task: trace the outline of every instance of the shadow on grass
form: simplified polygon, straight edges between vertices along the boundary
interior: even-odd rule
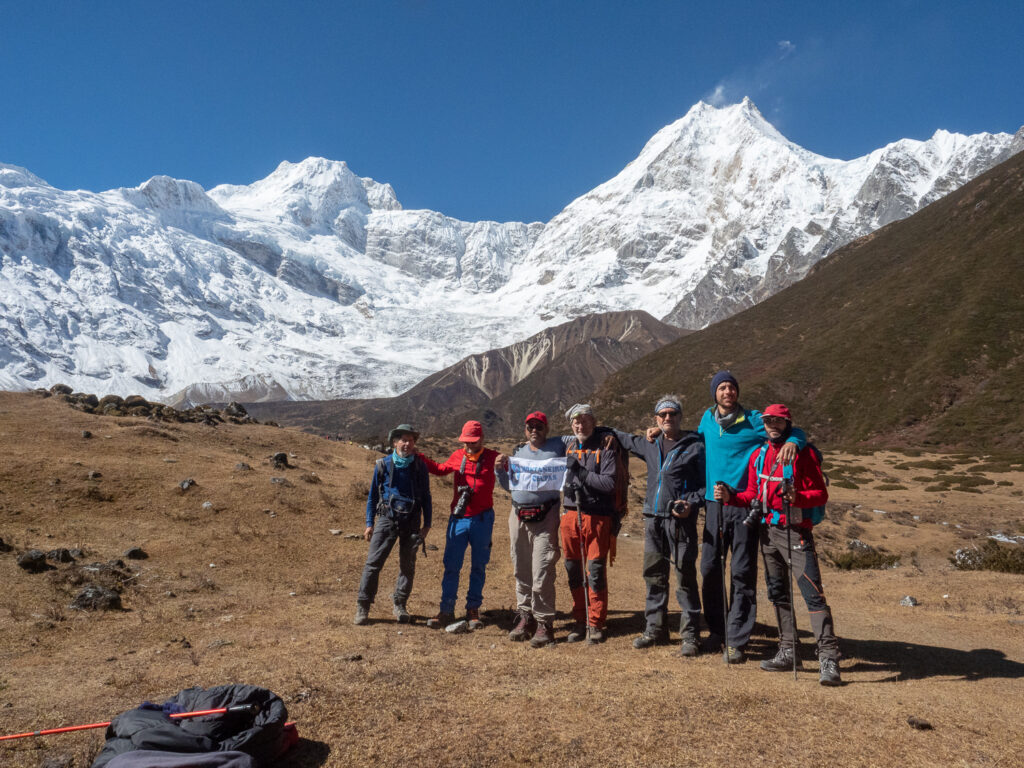
[[[326,743],[300,738],[298,742],[279,760],[275,763],[274,768],[317,768],[325,764],[330,754],[330,748]]]
[[[973,681],[991,678],[1024,679],[1024,664],[1006,658],[1005,653],[996,649],[982,648],[965,651],[947,648],[895,641],[863,640],[844,638],[840,642],[845,656],[857,659],[852,665],[842,665],[843,671],[889,673],[883,678],[866,682],[890,682],[938,677],[954,677],[967,681]]]

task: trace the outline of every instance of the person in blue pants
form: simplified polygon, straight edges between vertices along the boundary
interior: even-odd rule
[[[469,583],[465,602],[466,616],[470,629],[480,629],[483,625],[480,616],[487,567],[490,557],[494,518],[493,493],[496,478],[495,467],[498,452],[484,447],[484,434],[482,424],[477,421],[467,421],[458,439],[464,446],[456,451],[444,462],[439,465],[424,456],[424,460],[431,474],[446,475],[454,473],[453,492],[443,557],[444,569],[441,600],[438,614],[427,621],[427,627],[438,628],[454,621],[460,575],[467,547],[471,550]]]

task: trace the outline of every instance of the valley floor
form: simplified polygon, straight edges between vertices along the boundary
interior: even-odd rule
[[[350,623],[367,544],[358,538],[374,454],[357,446],[264,426],[164,424],[81,414],[55,399],[0,392],[0,539],[16,548],[0,557],[0,734],[105,720],[146,700],[159,702],[188,686],[244,682],[268,687],[283,697],[303,739],[278,766],[429,765],[687,766],[692,765],[1024,765],[1019,723],[1024,701],[1024,586],[1021,575],[955,571],[947,559],[955,549],[983,542],[989,533],[1022,534],[1024,470],[970,457],[909,456],[902,454],[830,455],[833,504],[819,531],[820,550],[840,552],[853,537],[900,556],[897,568],[844,572],[823,561],[825,586],[842,641],[843,688],[819,687],[805,610],[800,610],[805,667],[799,677],[760,671],[756,662],[774,653],[774,621],[760,580],[760,621],[748,664],[726,668],[718,654],[683,660],[674,644],[636,652],[630,642],[643,627],[640,518],[630,513],[610,576],[610,640],[597,647],[564,644],[538,651],[506,640],[513,597],[505,498],[500,498],[484,604],[486,628],[458,637],[426,629],[421,621],[436,612],[441,572],[441,550],[420,557],[411,608],[419,621],[403,628],[391,621],[388,596],[398,565],[394,555],[387,565],[369,626]],[[124,611],[93,613],[70,610],[72,565],[33,575],[15,566],[16,554],[27,549],[82,548],[85,562],[110,561],[135,544],[145,550],[123,592]],[[102,744],[102,730],[0,743],[0,765],[26,768],[57,758],[71,768],[86,768]],[[958,474],[991,479],[978,493],[951,490],[958,481],[913,479]],[[292,453],[289,470],[272,470],[268,457],[277,450]],[[564,573],[559,565],[559,609],[569,608]],[[429,541],[441,546],[444,515],[439,514]],[[439,509],[450,496],[440,481],[433,487]],[[907,717],[930,721],[933,730],[914,730]],[[916,608],[899,605],[906,594],[920,601]],[[189,477],[197,483],[185,492],[178,484]],[[564,640],[567,616],[555,626]]]

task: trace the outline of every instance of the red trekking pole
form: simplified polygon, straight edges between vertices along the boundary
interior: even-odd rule
[[[260,711],[258,703],[221,708],[169,714],[170,719],[183,719],[203,716],[233,713],[247,713],[255,715]],[[27,737],[50,735],[91,729],[104,728],[110,725],[112,721],[42,730],[4,736],[0,736],[0,741],[9,740]]]

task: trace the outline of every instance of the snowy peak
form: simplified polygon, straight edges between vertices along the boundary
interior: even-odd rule
[[[312,157],[298,163],[283,162],[267,177],[247,186],[220,185],[208,193],[226,209],[240,215],[295,224],[311,232],[321,234],[331,232],[337,219],[348,211],[365,217],[372,210],[396,210],[401,208],[390,185],[383,185],[355,175],[344,162]]]
[[[1024,133],[965,136],[938,130],[928,141],[902,140],[851,161],[824,158],[783,138],[748,99],[723,108],[701,102],[650,139],[635,160],[613,178],[571,203],[548,223],[463,222],[430,210],[403,211],[391,186],[357,175],[343,162],[314,157],[280,164],[269,176],[247,185],[221,185],[205,192],[194,183],[158,175],[136,188],[97,192],[57,190],[21,167],[0,164],[0,386],[28,388],[63,381],[77,389],[165,399],[180,391],[226,399],[376,397],[395,394],[462,358],[505,347],[564,322],[587,315],[642,309],[680,328],[698,328],[731,315],[790,285],[836,248],[916,211],[1024,147]],[[528,346],[507,361],[513,379],[528,372],[539,348]],[[591,348],[594,359],[618,355],[628,340],[615,338]],[[486,385],[498,369],[492,365],[473,374]]]

